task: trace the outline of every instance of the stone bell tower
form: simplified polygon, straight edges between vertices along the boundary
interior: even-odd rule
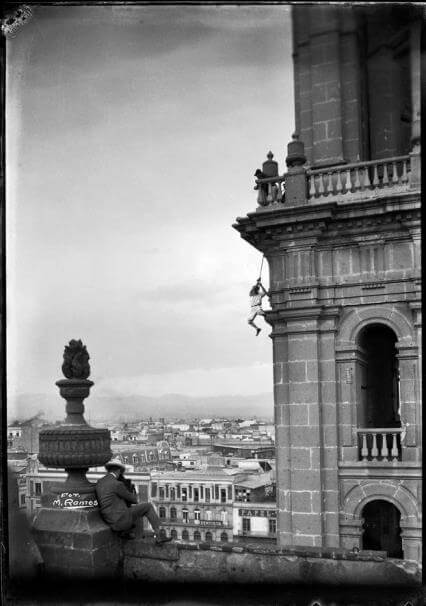
[[[421,329],[419,76],[421,9],[408,6],[293,6],[295,102],[297,134],[288,146],[286,173],[276,176],[257,172],[258,208],[238,220],[234,226],[245,240],[264,253],[270,268],[271,311],[266,314],[272,329],[277,460],[278,538],[280,545],[303,545],[386,550],[391,557],[421,560]]]

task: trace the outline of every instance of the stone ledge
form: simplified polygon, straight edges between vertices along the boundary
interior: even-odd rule
[[[161,546],[147,546],[146,541],[141,551],[137,551],[139,542],[135,542],[132,548],[127,547],[123,563],[123,577],[145,582],[176,583],[217,583],[302,584],[323,584],[332,586],[353,585],[400,587],[416,587],[422,583],[419,568],[415,565],[407,567],[398,562],[370,552],[346,555],[343,550],[323,550],[330,557],[324,557],[320,550],[300,548],[277,550],[258,549],[216,544],[206,549],[206,545],[196,544],[192,547],[182,544],[176,544],[173,557],[169,556],[167,551],[160,555]],[[148,557],[144,557],[145,551],[149,553]]]
[[[229,553],[247,553],[274,556],[280,555],[285,556],[293,556],[301,558],[316,558],[338,560],[361,561],[385,561],[387,557],[386,551],[377,551],[363,550],[358,552],[354,552],[343,548],[334,548],[294,546],[285,547],[281,548],[273,545],[262,545],[254,543],[249,543],[242,545],[230,542],[229,543],[201,542],[182,542],[178,540],[163,546],[158,546],[147,537],[137,541],[132,541],[125,544],[125,553],[131,553],[138,556],[139,544],[143,550],[150,544],[151,548],[152,557],[157,557],[156,553],[162,554],[165,547],[174,547],[175,551],[181,550],[196,551],[211,551]],[[167,557],[161,558],[158,556],[158,559],[171,559]]]
[[[177,561],[179,557],[177,544],[171,543],[166,543],[161,545],[157,545],[154,539],[143,538],[138,540],[132,540],[124,543],[123,548],[125,557],[128,556],[136,556],[142,558],[157,560]]]

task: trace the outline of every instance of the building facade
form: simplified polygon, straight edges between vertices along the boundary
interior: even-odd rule
[[[233,517],[234,483],[245,478],[247,474],[229,474],[222,470],[208,471],[165,472],[151,473],[151,492],[150,499],[157,511],[167,535],[177,539],[199,541],[231,541],[233,534]]]
[[[278,541],[282,545],[309,545],[386,550],[390,556],[414,560],[421,559],[421,271],[420,242],[420,44],[422,8],[402,5],[368,6],[293,6],[293,26],[296,134],[288,147],[286,174],[280,175],[270,153],[257,182],[258,209],[237,220],[235,227],[244,239],[264,253],[269,265],[271,306],[266,318],[272,327],[277,468]]]
[[[275,456],[275,445],[268,440],[264,443],[248,441],[234,440],[215,442],[213,445],[213,452],[220,454],[223,456],[232,456],[249,459],[253,458],[266,459],[273,459]]]
[[[242,503],[234,502],[233,514],[234,540],[242,542],[261,539],[263,540],[268,539],[275,543],[277,535],[277,510],[275,502],[261,502],[254,504],[246,502]]]
[[[136,441],[117,441],[112,442],[111,447],[114,458],[118,459],[124,464],[131,467],[134,471],[143,472],[147,472],[153,469],[170,469],[173,465],[171,451],[169,444],[165,441],[160,441],[155,445],[150,445]]]

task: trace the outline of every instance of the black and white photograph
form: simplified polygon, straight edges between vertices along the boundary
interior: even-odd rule
[[[426,11],[423,3],[184,2],[8,2],[2,12],[4,116],[4,345],[2,527],[2,599],[9,605],[134,604],[173,606],[256,606],[423,605],[422,573],[421,46]]]

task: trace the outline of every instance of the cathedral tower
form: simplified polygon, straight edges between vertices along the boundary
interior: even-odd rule
[[[277,465],[278,532],[280,545],[306,545],[387,550],[390,556],[416,560],[421,558],[421,291],[420,242],[420,39],[423,8],[402,5],[366,6],[293,6],[293,30],[296,134],[288,147],[286,174],[257,179],[258,208],[234,224],[242,237],[265,255],[270,268],[271,310],[266,317],[272,328]]]

